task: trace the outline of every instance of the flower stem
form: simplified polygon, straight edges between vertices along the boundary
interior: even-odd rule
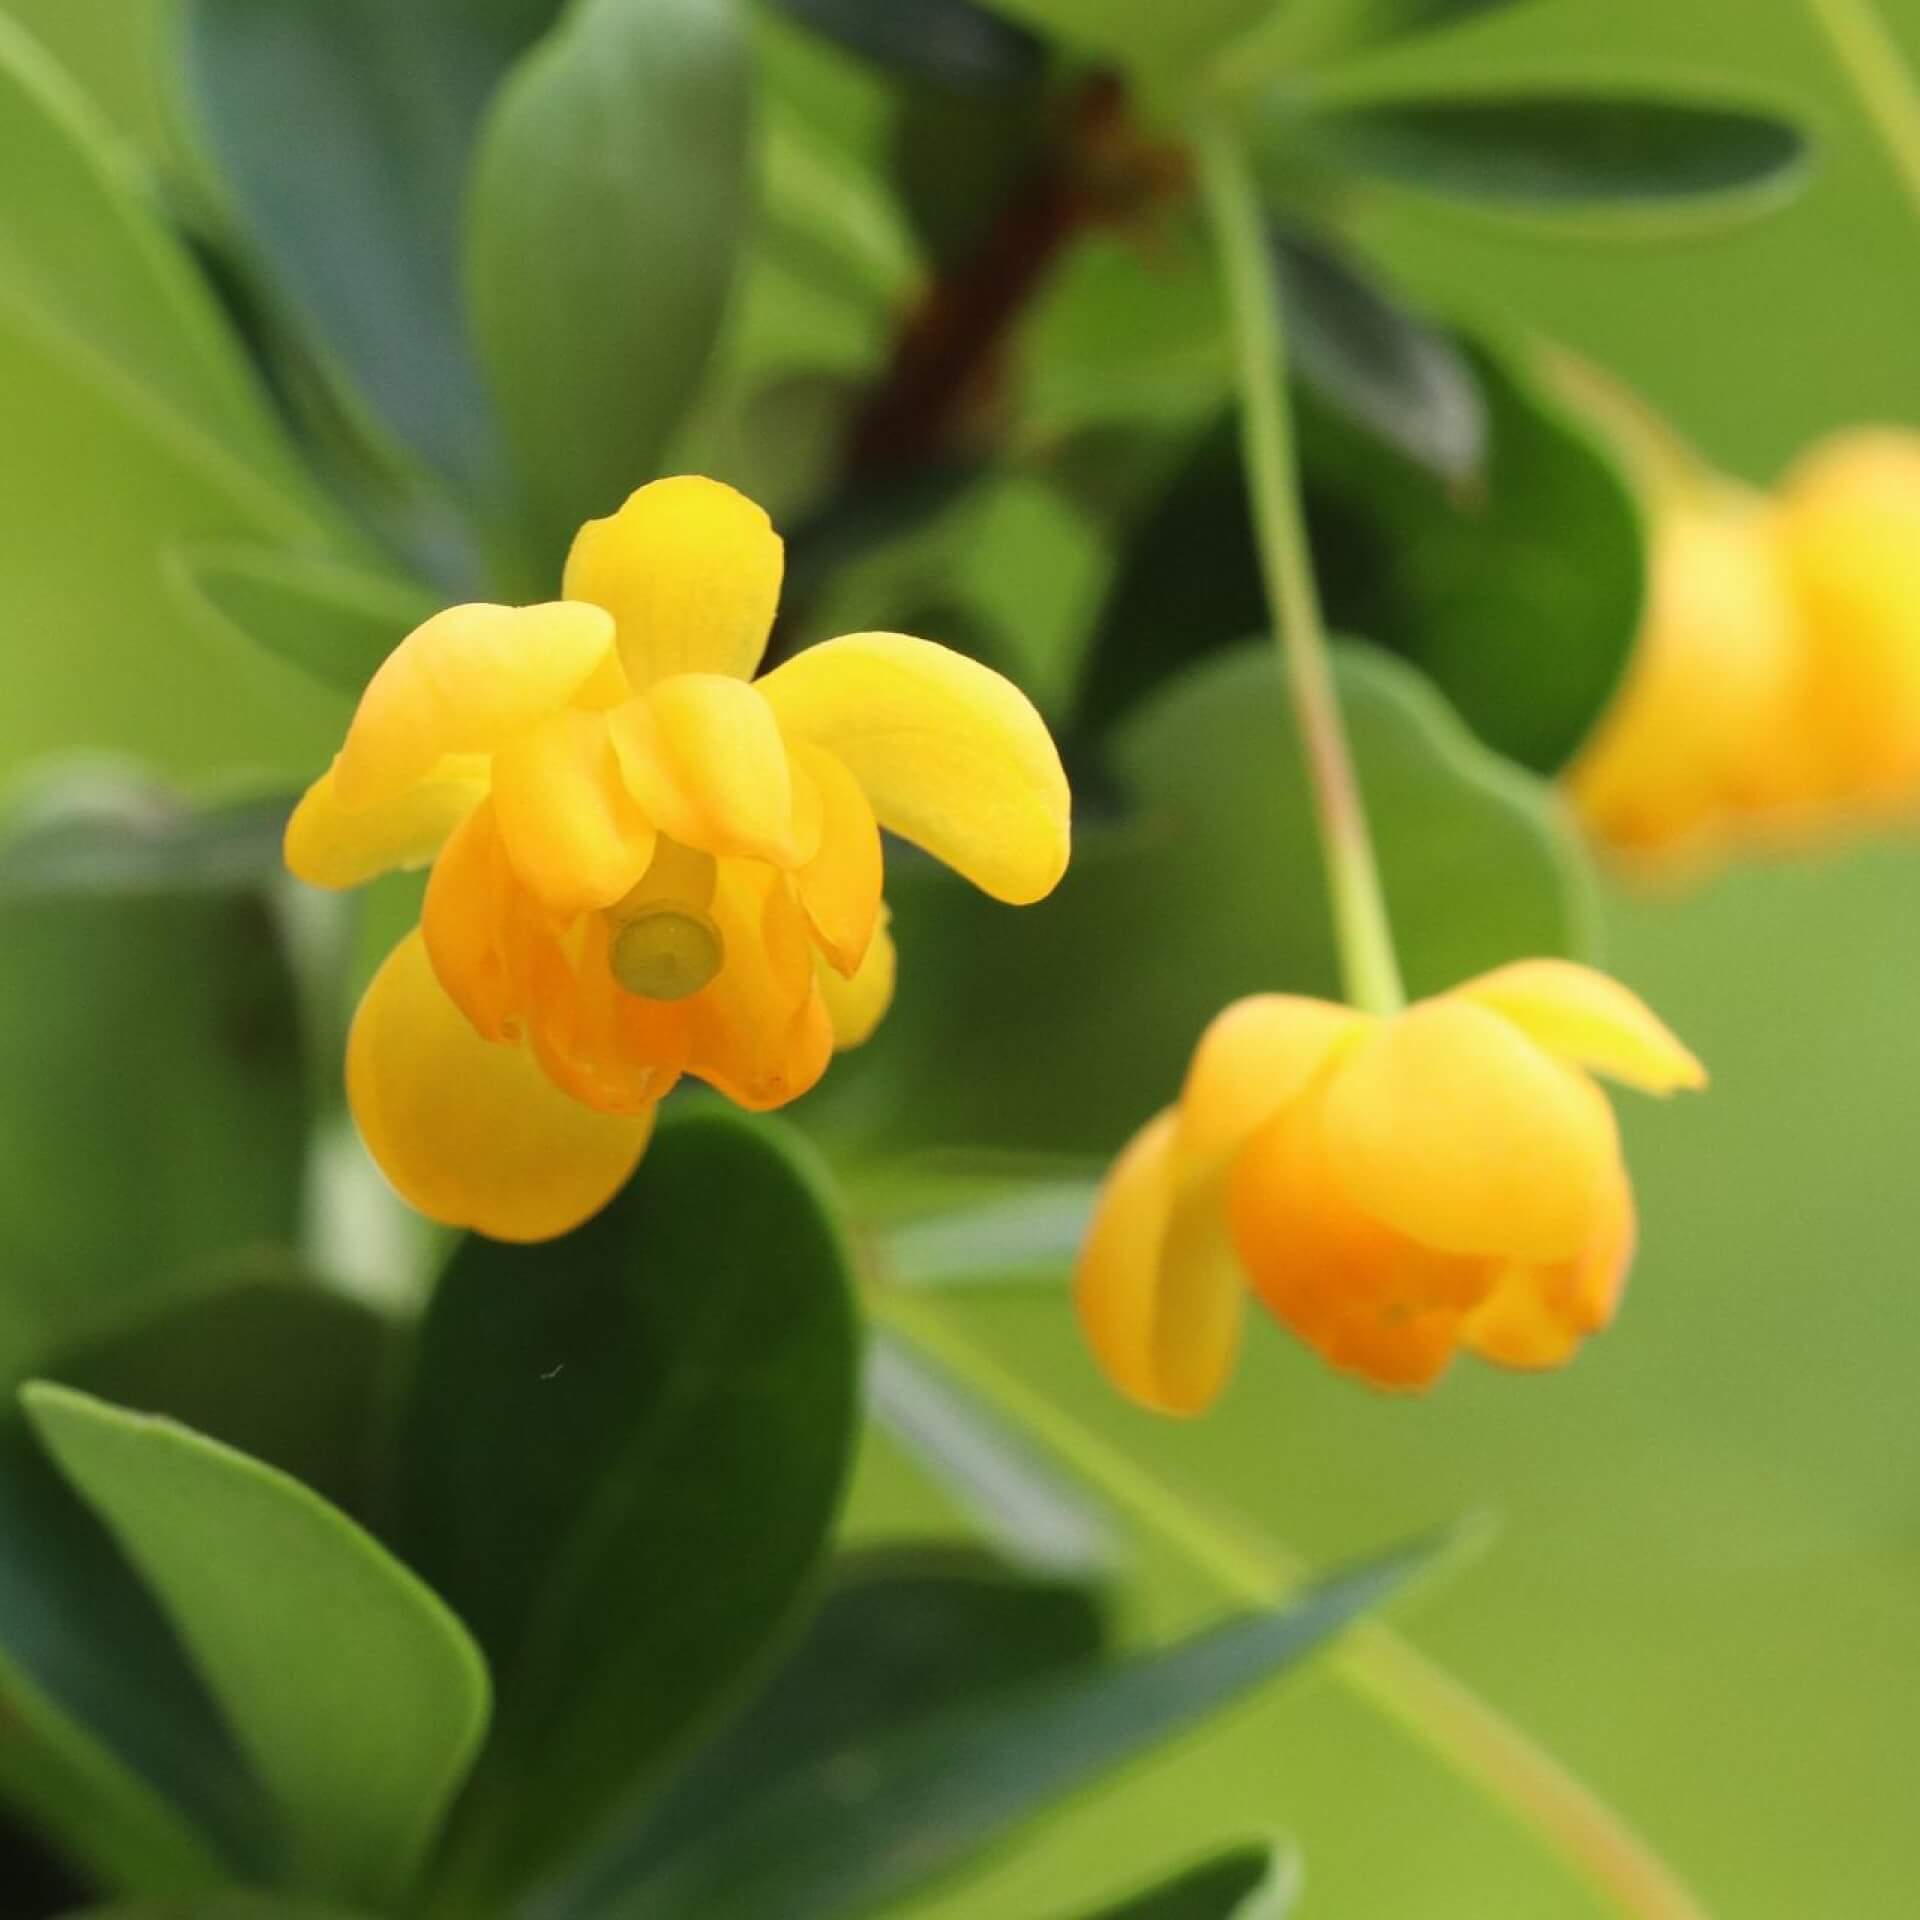
[[[1202,185],[1217,244],[1235,351],[1244,457],[1249,478],[1255,535],[1279,653],[1304,749],[1322,838],[1335,937],[1348,999],[1366,1011],[1396,1012],[1404,997],[1374,851],[1341,715],[1313,572],[1299,488],[1281,303],[1258,198],[1237,131],[1217,118],[1199,126],[1197,144]]]
[[[1920,92],[1899,46],[1871,0],[1809,0],[1810,10],[1828,38],[1837,59],[1857,91],[1886,148],[1916,213],[1920,213]]]
[[[1329,1651],[1328,1662],[1346,1684],[1474,1785],[1537,1837],[1615,1912],[1634,1920],[1708,1920],[1707,1910],[1623,1820],[1532,1738],[1388,1626],[1362,1620]],[[1175,1491],[1011,1373],[958,1329],[933,1298],[897,1287],[874,1286],[868,1296],[872,1313],[1098,1491],[1116,1509],[1239,1603],[1268,1607],[1307,1576],[1305,1563],[1267,1540],[1210,1517],[1201,1505]]]

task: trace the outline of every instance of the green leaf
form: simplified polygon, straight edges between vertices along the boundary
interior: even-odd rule
[[[482,118],[499,81],[560,13],[562,0],[192,0],[187,11],[188,70],[193,104],[248,239],[273,281],[402,440],[471,497],[497,495],[501,480],[496,428],[466,337],[460,262],[462,206]]]
[[[235,808],[199,824],[144,784],[95,779],[26,807],[21,840],[0,857],[0,1281],[0,1375],[10,1384],[52,1348],[104,1329],[117,1317],[202,1284],[206,1263],[239,1246],[290,1243],[298,1225],[306,1144],[305,1068],[294,979],[257,878],[277,836],[274,809]]]
[[[1051,128],[1046,69],[1036,63],[1023,82],[1013,79],[990,95],[959,93],[924,83],[907,88],[893,136],[893,169],[902,203],[932,262],[945,269],[963,268],[973,259],[1014,194],[1030,184],[1043,160]]]
[[[286,553],[239,543],[216,543],[177,550],[174,556],[181,586],[212,617],[228,624],[248,640],[337,691],[355,697],[399,640],[436,610],[440,602],[424,588],[319,557]]]
[[[1450,337],[1421,321],[1368,277],[1354,260],[1298,228],[1276,230],[1273,242],[1297,373],[1334,409],[1445,479],[1460,480],[1477,471],[1485,457],[1488,425],[1474,372]]]
[[[1288,1849],[1256,1849],[1248,1848],[1192,1868],[1170,1881],[1088,1916],[1086,1920],[1286,1920],[1300,1896],[1301,1877],[1296,1856]]]
[[[1021,88],[1043,61],[1043,49],[1034,36],[970,0],[775,0],[780,9],[827,38],[890,69],[950,92],[988,94]]]
[[[1347,1626],[1385,1601],[1427,1556],[1421,1548],[1337,1576],[1283,1609],[1235,1617],[1187,1640],[971,1703],[897,1731],[846,1741],[760,1795],[743,1800],[731,1818],[697,1836],[611,1908],[608,1920],[726,1915],[732,1920],[848,1920],[957,1865],[1055,1802],[1198,1723],[1321,1650]]]
[[[87,1908],[64,1916],[64,1920],[367,1920],[364,1916],[333,1905],[323,1906],[279,1895],[243,1893],[226,1893],[209,1896],[197,1896],[187,1901],[146,1900],[120,1905]]]
[[[1487,441],[1482,468],[1472,483],[1450,484],[1309,398],[1302,408],[1303,467],[1317,572],[1330,623],[1403,654],[1440,687],[1479,736],[1500,753],[1542,773],[1557,772],[1576,751],[1611,696],[1638,630],[1645,582],[1640,513],[1620,471],[1592,433],[1507,361],[1471,344],[1467,360],[1485,410]],[[1204,440],[1131,543],[1131,557],[1114,580],[1082,681],[1080,716],[1104,726],[1180,666],[1266,623],[1237,433],[1229,421]]]
[[[1164,0],[996,0],[996,10],[1040,31],[1116,59],[1135,70],[1149,83],[1182,78],[1204,56],[1217,50],[1257,23],[1273,4],[1273,0],[1187,0],[1185,5],[1167,5]]]
[[[656,474],[668,439],[694,395],[722,318],[747,217],[749,56],[744,19],[735,0],[584,0],[510,78],[485,128],[472,189],[468,267],[477,338],[525,490],[536,542],[531,564],[552,571],[581,521],[612,511],[632,488]]]
[[[1298,0],[1280,9],[1232,51],[1233,72],[1237,80],[1273,77],[1450,29],[1479,16],[1508,11],[1527,0]]]
[[[318,1892],[377,1901],[398,1896],[411,1879],[478,1747],[487,1719],[486,1667],[459,1623],[424,1585],[343,1515],[289,1476],[169,1421],[140,1416],[64,1387],[37,1381],[21,1390],[28,1417],[63,1473],[95,1508],[150,1586],[200,1668],[258,1774],[279,1801],[293,1845],[293,1884]]]
[[[495,1740],[453,1842],[449,1884],[470,1902],[545,1865],[592,1833],[746,1677],[784,1631],[825,1550],[850,1456],[856,1401],[855,1343],[846,1254],[815,1176],[774,1124],[707,1108],[667,1118],[628,1190],[601,1216],[562,1240],[531,1248],[468,1239],[455,1255],[428,1313],[404,1423],[400,1505],[405,1550],[471,1624],[499,1678]]]
[[[592,1920],[651,1865],[724,1823],[743,1800],[856,1740],[864,1741],[989,1694],[1090,1664],[1106,1641],[1099,1609],[1084,1587],[1019,1578],[991,1556],[968,1548],[896,1545],[852,1553],[837,1565],[835,1582],[804,1634],[762,1694],[647,1807],[631,1830],[541,1911],[553,1920]]]
[[[1298,132],[1320,159],[1347,173],[1393,183],[1424,195],[1460,199],[1493,209],[1558,214],[1747,210],[1772,204],[1798,186],[1806,170],[1807,141],[1798,129],[1775,113],[1744,106],[1649,95],[1617,95],[1573,86],[1480,96],[1375,99],[1312,109]],[[1278,108],[1279,123],[1288,126],[1296,109],[1290,100]]]
[[[1116,733],[1112,767],[1131,806],[1126,823],[1080,831],[1073,869],[1050,901],[1012,914],[926,864],[900,862],[890,885],[901,962],[896,1007],[870,1047],[840,1065],[814,1109],[819,1125],[847,1145],[889,1155],[930,1143],[1106,1153],[1175,1093],[1202,1028],[1231,999],[1260,990],[1338,993],[1318,841],[1293,726],[1269,648],[1226,655],[1183,676]],[[1584,874],[1571,833],[1550,790],[1475,742],[1433,688],[1405,665],[1371,649],[1342,649],[1338,677],[1409,990],[1429,994],[1518,955],[1581,952],[1587,936]]]

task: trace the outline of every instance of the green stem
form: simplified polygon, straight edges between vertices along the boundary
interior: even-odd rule
[[[1916,212],[1920,214],[1920,92],[1898,44],[1871,0],[1809,0],[1810,10],[1828,38],[1837,59],[1860,96],[1887,149]]]
[[[1391,1629],[1374,1620],[1351,1628],[1327,1657],[1346,1684],[1465,1778],[1538,1838],[1614,1911],[1633,1920],[1709,1920],[1706,1909],[1621,1818],[1532,1738]],[[1305,1563],[1266,1540],[1213,1518],[1019,1379],[958,1330],[930,1296],[878,1285],[867,1295],[872,1312],[1103,1495],[1112,1506],[1210,1580],[1224,1596],[1244,1604],[1268,1607],[1307,1576]]]
[[[1243,443],[1260,561],[1283,670],[1304,748],[1323,844],[1334,930],[1348,999],[1365,1010],[1388,1014],[1403,1005],[1404,995],[1365,811],[1342,720],[1315,583],[1299,490],[1282,309],[1259,199],[1237,131],[1221,120],[1208,120],[1197,132],[1202,186],[1216,238],[1235,349]]]

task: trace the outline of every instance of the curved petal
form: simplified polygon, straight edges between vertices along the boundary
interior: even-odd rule
[[[417,628],[383,662],[364,691],[334,769],[339,801],[355,811],[393,800],[433,772],[444,754],[489,753],[534,721],[564,706],[600,674],[614,644],[613,621],[602,608],[564,601],[523,608],[478,604],[449,608]]]
[[[614,515],[584,524],[567,561],[563,590],[568,599],[589,601],[607,610],[618,625],[620,655],[632,686],[639,691],[675,674],[698,672],[749,678],[765,650],[778,602],[784,566],[783,545],[763,510],[731,487],[697,475],[658,480],[634,492]]]
[[[819,802],[817,852],[793,874],[796,895],[830,966],[850,980],[856,978],[873,939],[881,909],[883,858],[878,824],[863,789],[836,756],[803,743],[794,749],[796,790]]]
[[[432,965],[445,992],[483,1037],[495,1043],[520,1039],[541,949],[553,943],[508,860],[490,800],[475,809],[448,840],[432,870],[422,908],[422,937]]]
[[[1509,964],[1455,989],[1458,996],[1499,1012],[1554,1056],[1651,1092],[1701,1088],[1707,1080],[1701,1063],[1633,992],[1601,972],[1561,959],[1530,959]]]
[[[539,1064],[556,1086],[588,1106],[609,1114],[640,1114],[664,1097],[683,1071],[691,1044],[692,1016],[684,1004],[646,999],[625,991],[614,978],[609,959],[612,929],[604,915],[584,919],[566,948],[552,941],[537,949],[530,984],[529,1039]]]
[[[799,841],[789,751],[771,712],[754,685],[711,674],[681,674],[614,711],[607,720],[627,789],[653,823],[675,841],[724,857],[745,857],[791,868],[814,850]]]
[[[1262,1124],[1303,1091],[1337,1051],[1358,1038],[1371,1024],[1369,1016],[1334,1003],[1296,995],[1261,994],[1232,1003],[1211,1021],[1194,1053],[1180,1098],[1180,1148],[1183,1159],[1199,1163],[1236,1150]]]
[[[634,1170],[652,1130],[654,1112],[619,1119],[595,1112],[555,1089],[522,1047],[484,1042],[442,990],[417,933],[396,947],[371,984],[353,1023],[347,1055],[347,1091],[362,1136],[374,1159],[403,1198],[432,1219],[508,1241],[538,1241],[566,1233],[603,1207]]]
[[[357,887],[389,871],[426,866],[458,825],[487,794],[487,767],[479,757],[449,757],[424,779],[382,804],[351,810],[341,804],[332,767],[308,788],[289,820],[282,847],[286,866],[298,879],[330,890]]]
[[[1327,1090],[1323,1120],[1330,1173],[1358,1207],[1401,1234],[1443,1252],[1550,1261],[1571,1258],[1593,1233],[1620,1162],[1616,1127],[1604,1096],[1576,1070],[1560,1064],[1503,1017],[1463,999],[1448,997],[1422,1002],[1383,1024],[1340,1064]]]
[[[604,714],[564,708],[520,734],[493,757],[492,798],[506,852],[519,878],[558,914],[575,914],[609,906],[626,894],[647,870],[656,842],[655,830],[625,787]]]
[[[872,934],[860,964],[850,977],[843,977],[822,954],[816,969],[817,986],[833,1028],[835,1051],[847,1051],[862,1045],[872,1036],[890,1006],[896,986],[897,960],[894,944],[883,918]]]
[[[1121,1154],[1104,1184],[1075,1273],[1075,1298],[1082,1326],[1095,1357],[1117,1388],[1141,1405],[1170,1415],[1192,1415],[1212,1404],[1232,1369],[1241,1334],[1243,1286],[1226,1233],[1223,1182],[1208,1181],[1182,1188],[1179,1175],[1176,1113],[1168,1109],[1148,1123]]]
[[[1012,683],[971,659],[932,643],[897,634],[865,633],[830,640],[806,650],[757,682],[789,738],[826,748],[845,764],[866,793],[881,824],[931,853],[998,900],[1025,905],[1048,895],[1064,873],[1070,852],[1070,796],[1057,751],[1038,712]]]

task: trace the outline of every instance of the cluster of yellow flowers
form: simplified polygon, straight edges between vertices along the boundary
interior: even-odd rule
[[[1653,542],[1649,602],[1641,633],[1618,697],[1568,776],[1570,796],[1593,837],[1631,859],[1672,865],[1747,846],[1794,845],[1847,825],[1920,817],[1920,437],[1890,429],[1861,429],[1834,436],[1811,450],[1770,494],[1685,466],[1646,469]]]
[[[1033,903],[1059,882],[1069,858],[1069,789],[1048,730],[1022,694],[989,669],[923,639],[867,633],[819,643],[755,681],[779,596],[783,548],[761,510],[724,485],[691,476],[654,483],[578,535],[559,602],[528,608],[465,605],[436,616],[402,642],[367,686],[341,750],[289,822],[286,859],[302,879],[335,888],[431,861],[421,926],[387,958],[356,1015],[346,1062],[349,1099],[367,1146],[398,1191],[429,1217],[515,1241],[563,1234],[606,1204],[644,1152],[659,1100],[687,1073],[754,1109],[792,1102],[819,1080],[833,1052],[869,1036],[891,997],[895,957],[884,919],[880,827],[913,841],[1004,902]],[[1244,1286],[1332,1362],[1387,1387],[1426,1386],[1461,1348],[1516,1367],[1558,1365],[1611,1316],[1633,1246],[1633,1208],[1611,1111],[1589,1068],[1655,1091],[1700,1084],[1699,1065],[1631,994],[1603,976],[1559,960],[1524,961],[1389,1017],[1279,994],[1230,1006],[1203,1037],[1178,1106],[1148,1123],[1110,1175],[1080,1266],[1078,1296],[1093,1352],[1122,1391],[1162,1411],[1197,1411],[1223,1385],[1237,1342]]]

